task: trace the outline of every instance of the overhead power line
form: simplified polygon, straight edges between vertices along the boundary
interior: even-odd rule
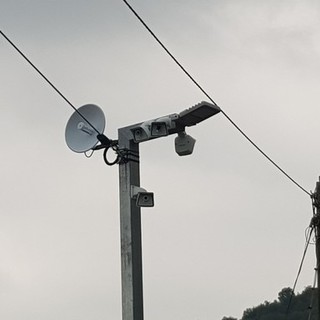
[[[187,76],[199,89],[214,105],[218,106],[214,100],[185,68],[174,56],[160,40],[144,21],[140,16],[126,0],[122,0],[148,31],[158,43]],[[19,54],[24,58],[43,79],[69,104],[73,110],[95,130],[98,135],[102,134],[78,111],[78,110],[62,93],[30,60],[9,38],[9,37],[0,30],[0,33]],[[221,107],[220,108],[222,113],[235,128],[271,163],[292,182],[305,193],[311,196],[312,194],[305,189],[284,170],[261,149],[227,114]]]
[[[218,106],[216,102],[213,99],[186,69],[168,49],[163,43],[155,34],[141,17],[136,11],[128,2],[127,0],[123,0],[123,1],[131,11],[147,30],[158,43],[170,57],[180,68],[187,76],[198,88],[214,105]],[[227,119],[241,134],[252,145],[270,162],[283,174],[292,182],[299,188],[311,197],[311,193],[306,190],[273,160],[244,132],[227,114],[224,110],[220,107],[222,113]]]
[[[300,276],[305,259],[308,247],[309,247],[311,238],[314,231],[314,227],[310,227],[308,232],[308,236],[307,236],[305,245],[301,261],[299,266],[297,275],[295,279],[293,287],[291,293],[289,301],[286,312],[288,314],[289,311],[291,306],[292,301],[296,287],[298,280]]]
[[[61,97],[68,103],[75,112],[79,114],[80,117],[84,120],[95,130],[98,135],[102,133],[98,131],[78,110],[61,92],[61,91],[57,89],[57,87],[53,85],[53,84],[31,61],[15,44],[11,41],[7,35],[5,35],[0,29],[0,34],[4,37],[15,50],[29,63],[33,68],[60,96]]]

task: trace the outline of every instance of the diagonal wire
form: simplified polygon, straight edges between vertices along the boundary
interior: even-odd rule
[[[84,120],[95,130],[97,134],[102,134],[89,122],[67,98],[62,94],[60,90],[58,90],[56,86],[53,85],[53,84],[31,61],[5,34],[0,30],[0,34],[4,37],[17,52],[30,64],[45,81],[71,106],[71,108]]]
[[[297,283],[301,273],[303,264],[304,262],[308,247],[309,247],[311,237],[314,230],[313,226],[310,230],[308,237],[306,240],[305,248],[304,249],[303,254],[299,267],[298,271],[291,293],[289,302],[287,307],[286,314],[288,314],[292,301],[296,287]]]
[[[123,0],[123,1],[131,11],[148,31],[152,36],[170,57],[180,68],[187,76],[200,90],[214,105],[218,106],[216,102],[213,99],[207,92],[195,79],[185,68],[175,57],[167,48],[155,34],[146,23],[135,10],[128,2],[127,0]],[[227,113],[220,108],[222,113],[237,130],[251,143],[254,147],[284,175],[299,188],[311,197],[311,193],[306,190],[273,160],[245,133],[227,114]]]

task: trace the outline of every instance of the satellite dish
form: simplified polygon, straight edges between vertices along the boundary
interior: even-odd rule
[[[99,141],[97,137],[98,134],[97,131],[102,135],[105,128],[105,117],[103,112],[100,107],[93,104],[88,104],[81,107],[75,112],[73,113],[68,122],[66,127],[65,134],[66,143],[71,150],[75,152],[82,153],[87,151],[93,148]],[[85,118],[88,122],[84,120]]]

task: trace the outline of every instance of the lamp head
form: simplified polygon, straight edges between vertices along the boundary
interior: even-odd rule
[[[220,112],[221,110],[217,105],[203,101],[201,103],[197,104],[194,106],[179,113],[179,117],[177,120],[178,124],[184,127],[187,127],[195,125]]]

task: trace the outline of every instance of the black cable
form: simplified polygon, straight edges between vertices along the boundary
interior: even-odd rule
[[[73,109],[80,117],[84,120],[95,130],[97,134],[103,134],[97,130],[78,110],[78,109],[73,106],[73,105],[53,84],[27,57],[8,37],[0,30],[0,34],[5,38],[18,53],[30,64],[45,81],[62,97]]]
[[[288,314],[292,301],[298,280],[300,276],[302,268],[305,258],[312,234],[312,233],[314,230],[314,228],[312,227],[309,233],[309,235],[307,239],[306,240],[305,248],[304,249],[303,254],[298,271],[294,284],[292,290],[289,302],[287,307],[286,314]]]
[[[105,148],[103,153],[103,157],[105,162],[108,166],[113,166],[115,164],[119,163],[120,159],[120,156],[118,152],[117,151],[117,155],[114,161],[109,161],[107,157],[107,153],[110,148],[110,146],[109,146]]]
[[[225,116],[240,133],[257,149],[264,157],[268,160],[281,172],[291,181],[298,187],[303,191],[310,196],[312,196],[312,194],[305,189],[288,174],[274,161],[255,143],[249,138],[247,134],[245,134],[243,130],[226,114],[222,109],[221,111]]]
[[[307,238],[308,239],[310,234],[312,231],[312,227],[308,226],[305,231],[305,238],[307,242]],[[315,243],[315,239],[313,239],[311,240],[311,236],[310,239],[309,244],[310,244],[314,245]]]
[[[183,66],[174,56],[160,40],[145,22],[140,16],[126,0],[123,1],[137,18],[159,44],[171,58],[182,70],[187,76],[200,90],[215,106],[219,106],[217,104],[211,97]],[[311,193],[310,193],[298,183],[288,174],[260,148],[257,144],[253,142],[235,122],[220,108],[222,113],[229,121],[248,141],[268,160],[281,172],[298,187],[307,194],[311,197]]]

